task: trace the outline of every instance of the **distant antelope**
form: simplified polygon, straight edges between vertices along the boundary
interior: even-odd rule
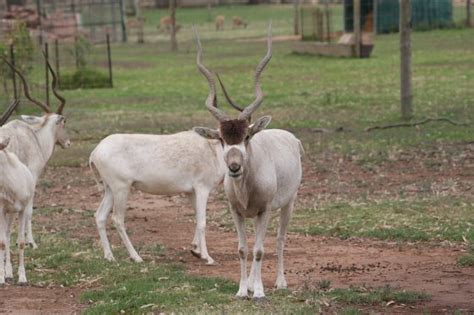
[[[246,28],[248,24],[245,21],[244,22],[242,18],[238,16],[234,16],[233,18],[232,16],[232,21],[233,29],[238,28],[244,26],[242,27]]]
[[[217,15],[215,19],[215,23],[216,31],[223,30],[224,30],[225,16],[221,15]]]
[[[127,235],[124,223],[127,199],[131,187],[151,194],[162,195],[174,195],[182,193],[187,194],[194,208],[197,222],[191,252],[194,256],[206,260],[208,265],[215,262],[208,253],[205,236],[206,218],[206,210],[209,194],[223,179],[225,171],[222,147],[220,141],[204,139],[191,130],[169,135],[127,134],[117,134],[111,135],[102,140],[90,155],[90,166],[99,176],[103,183],[104,189],[104,197],[95,215],[96,222],[105,258],[110,261],[115,260],[110,247],[106,232],[106,224],[109,213],[113,209],[112,219],[117,230],[132,259],[136,262],[143,262],[141,258],[134,248]]]
[[[22,121],[16,120],[11,121],[0,128],[0,137],[10,138],[10,143],[7,148],[8,151],[16,154],[21,162],[25,164],[32,174],[35,184],[45,168],[54,151],[55,145],[57,144],[64,148],[70,147],[70,140],[65,128],[66,119],[62,114],[66,101],[57,91],[57,78],[48,61],[47,66],[53,77],[52,88],[53,93],[60,102],[55,114],[50,107],[42,102],[33,98],[30,93],[28,84],[25,78],[20,71],[7,60],[1,56],[1,59],[11,67],[14,72],[16,72],[22,81],[25,96],[33,103],[43,109],[46,114],[40,117],[34,116],[21,116]],[[35,249],[37,246],[33,239],[31,219],[33,208],[32,202],[27,209],[27,241]]]
[[[170,16],[166,16],[162,18],[161,17],[159,28],[158,28],[160,32],[171,32],[172,24],[172,19]],[[180,29],[182,25],[176,24],[175,28],[177,33]]]
[[[254,124],[249,123],[251,115],[259,107],[263,100],[263,93],[260,86],[260,76],[272,55],[271,23],[269,29],[267,54],[258,64],[255,74],[255,82],[256,98],[251,104],[243,109],[237,119],[231,119],[226,113],[215,107],[216,97],[215,81],[212,74],[202,63],[202,47],[198,36],[195,32],[197,44],[197,64],[198,68],[208,81],[210,91],[205,104],[210,113],[219,121],[219,130],[201,127],[193,128],[197,133],[207,139],[219,139],[223,145],[225,163],[227,167],[224,182],[224,188],[230,204],[231,211],[236,227],[239,240],[238,250],[241,266],[241,275],[237,297],[248,297],[248,291],[253,291],[253,298],[257,299],[265,297],[261,275],[261,268],[264,251],[263,245],[268,223],[271,217],[271,212],[280,209],[280,223],[277,240],[278,267],[276,283],[276,288],[285,288],[287,284],[284,274],[283,257],[283,249],[285,241],[288,223],[291,216],[302,176],[301,157],[302,147],[301,142],[292,134],[286,131],[278,129],[264,130],[271,121],[271,116],[264,116],[256,120]],[[253,251],[253,261],[249,277],[247,280],[247,257],[248,253],[244,218],[254,218],[256,236]]]

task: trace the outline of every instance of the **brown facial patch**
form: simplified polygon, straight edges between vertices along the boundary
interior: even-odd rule
[[[242,120],[236,119],[234,120],[225,121],[220,123],[220,128],[221,136],[226,144],[231,145],[242,143],[244,139],[247,134],[247,130],[249,126],[249,122],[246,120]]]

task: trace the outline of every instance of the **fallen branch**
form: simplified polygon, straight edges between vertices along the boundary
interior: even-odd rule
[[[416,122],[412,122],[393,124],[381,126],[375,126],[366,128],[365,131],[368,132],[375,130],[379,130],[395,128],[404,127],[413,127],[425,124],[429,122],[433,122],[440,121],[446,122],[456,126],[468,126],[472,124],[468,123],[462,123],[454,121],[448,118],[442,117],[438,118],[428,118],[421,121]]]
[[[353,130],[349,129],[348,129],[342,126],[341,126],[334,129],[318,128],[312,128],[311,131],[317,133],[325,133],[342,132],[349,132]]]

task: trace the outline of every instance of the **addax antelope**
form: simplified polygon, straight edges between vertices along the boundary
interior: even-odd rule
[[[19,261],[18,275],[20,284],[26,284],[27,281],[24,263],[25,232],[27,215],[27,208],[32,202],[34,191],[34,182],[32,174],[29,170],[18,158],[15,154],[6,150],[10,141],[9,137],[0,136],[0,236],[0,286],[5,285],[5,279],[13,279],[13,270],[11,262],[10,247],[11,225],[16,215],[19,216],[18,242],[19,250]],[[0,119],[0,127],[6,121],[18,104],[18,101],[14,101]]]
[[[225,163],[227,168],[224,181],[224,188],[229,201],[232,214],[237,231],[239,241],[238,250],[241,266],[241,273],[238,297],[248,297],[248,291],[253,291],[253,297],[257,299],[264,297],[264,291],[261,275],[261,268],[264,251],[263,245],[268,223],[271,216],[271,212],[280,209],[280,222],[277,240],[278,268],[276,283],[276,288],[285,288],[287,284],[284,276],[283,251],[289,219],[292,213],[302,175],[301,157],[302,149],[301,143],[292,133],[278,129],[264,130],[272,119],[268,116],[261,117],[250,125],[250,117],[263,102],[263,94],[260,84],[260,76],[271,58],[272,52],[271,25],[270,24],[267,45],[267,53],[257,66],[255,74],[255,83],[256,99],[248,106],[243,108],[237,119],[230,118],[226,113],[215,107],[216,95],[215,81],[212,74],[202,63],[202,50],[200,41],[196,32],[197,50],[197,67],[208,81],[210,90],[205,105],[210,112],[218,121],[220,126],[218,130],[202,127],[193,128],[196,132],[205,138],[220,140],[223,145]],[[244,218],[250,218],[254,220],[256,235],[253,251],[253,261],[249,277],[247,279],[247,257],[248,253]]]
[[[46,114],[40,117],[34,116],[21,116],[22,120],[14,120],[9,122],[0,129],[0,137],[10,138],[10,142],[6,150],[16,154],[20,161],[26,165],[30,171],[36,184],[40,175],[41,175],[53,153],[56,143],[63,148],[68,148],[70,145],[70,140],[65,128],[66,119],[63,115],[63,111],[66,101],[57,91],[57,78],[48,61],[47,63],[48,67],[53,77],[52,87],[53,93],[60,102],[58,107],[56,113],[47,105],[31,96],[27,81],[20,71],[7,60],[2,57],[1,59],[9,65],[19,76],[22,81],[25,96],[33,103],[41,108]],[[38,247],[34,241],[32,231],[31,220],[33,208],[33,204],[29,204],[27,211],[27,242],[35,248]]]
[[[183,193],[188,195],[195,211],[197,222],[191,251],[193,255],[205,260],[210,264],[214,264],[214,260],[208,253],[205,236],[207,199],[210,193],[223,179],[225,171],[222,146],[219,141],[204,139],[191,130],[169,135],[125,134],[117,134],[111,135],[102,140],[90,155],[90,164],[92,169],[97,172],[104,186],[104,196],[95,216],[98,230],[106,260],[114,260],[106,232],[106,223],[109,213],[113,208],[113,214],[112,218],[116,228],[132,259],[137,262],[142,262],[141,258],[134,248],[126,232],[124,223],[126,206],[129,192],[132,186],[144,192],[159,195],[173,195]]]

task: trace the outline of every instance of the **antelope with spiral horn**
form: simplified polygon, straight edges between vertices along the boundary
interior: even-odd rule
[[[232,118],[215,106],[216,98],[216,89],[213,74],[202,64],[202,48],[197,32],[195,32],[197,47],[197,65],[199,70],[209,83],[209,92],[205,105],[214,118],[219,122],[219,130],[196,126],[194,130],[204,138],[221,140],[223,147],[223,157],[227,168],[224,180],[224,187],[229,202],[239,241],[238,252],[240,258],[241,272],[239,287],[237,297],[247,297],[249,291],[253,291],[253,298],[258,300],[265,297],[261,274],[262,261],[264,253],[264,241],[267,228],[272,212],[280,209],[280,221],[277,240],[278,270],[275,284],[277,288],[286,288],[287,284],[284,273],[283,256],[283,251],[288,224],[291,216],[302,176],[301,156],[302,152],[301,142],[290,132],[279,129],[265,129],[271,121],[271,116],[263,116],[250,125],[251,116],[263,102],[263,93],[260,83],[260,77],[271,58],[272,52],[271,23],[268,31],[267,52],[256,68],[255,75],[255,100],[243,109],[230,102],[232,106],[241,110],[237,118]],[[256,235],[253,251],[253,260],[249,277],[247,277],[247,260],[248,252],[245,225],[245,218],[250,218],[254,220]]]
[[[46,60],[47,66],[53,77],[52,88],[53,93],[60,103],[56,111],[46,104],[32,97],[27,80],[19,70],[4,57],[0,57],[20,78],[23,84],[23,90],[27,99],[42,109],[46,113],[42,116],[30,116],[22,115],[20,120],[15,120],[11,121],[0,128],[0,137],[10,138],[8,147],[4,150],[14,153],[18,158],[31,171],[35,185],[46,166],[54,151],[56,143],[63,148],[70,147],[70,140],[65,128],[66,119],[63,112],[66,102],[65,98],[61,96],[57,90],[57,78],[49,62]],[[28,205],[26,212],[27,218],[26,230],[27,234],[27,242],[35,249],[37,246],[33,238],[31,219],[33,208],[33,203]]]

